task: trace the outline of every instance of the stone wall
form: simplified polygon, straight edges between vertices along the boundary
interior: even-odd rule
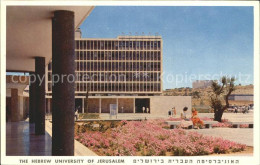
[[[184,107],[188,107],[188,116],[190,116],[191,112],[191,96],[153,96],[155,97],[151,97],[150,103],[151,113],[153,115],[158,115],[167,116],[169,110],[170,110],[174,107],[176,108],[177,116],[178,118],[182,112]]]

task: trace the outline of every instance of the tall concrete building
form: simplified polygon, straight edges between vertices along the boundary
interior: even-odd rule
[[[133,37],[127,37],[119,36],[118,38],[112,39],[76,39],[75,59],[76,83],[76,94],[86,93],[87,89],[91,95],[101,94],[126,95],[132,94],[143,95],[153,95],[162,93],[162,84],[160,79],[162,70],[162,41],[161,37],[147,37],[143,36]],[[51,64],[49,64],[48,71],[48,88],[47,92],[51,92],[52,83],[51,82]]]
[[[75,49],[75,72],[76,76],[75,87],[75,103],[76,107],[80,106],[80,112],[103,113],[111,113],[110,106],[112,104],[116,105],[116,113],[148,113],[167,114],[166,109],[169,110],[171,106],[165,108],[165,112],[162,112],[162,106],[167,99],[173,100],[169,97],[160,96],[162,93],[162,38],[159,36],[119,36],[116,38],[107,39],[81,38],[81,34],[80,30],[76,30]],[[52,90],[52,65],[51,62],[46,70],[47,74],[46,90],[47,88],[47,97],[51,98]],[[49,100],[46,106],[51,107],[51,100]],[[86,108],[86,98],[88,98],[87,102],[88,106]],[[86,96],[88,92],[88,97]],[[168,102],[173,102],[169,100]]]
[[[192,86],[194,89],[199,88],[206,88],[211,86],[213,82],[213,80],[197,80],[193,82],[192,85]]]

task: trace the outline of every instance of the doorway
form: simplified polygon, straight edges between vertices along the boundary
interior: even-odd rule
[[[150,113],[150,99],[148,98],[144,98],[140,99],[135,99],[135,113]]]

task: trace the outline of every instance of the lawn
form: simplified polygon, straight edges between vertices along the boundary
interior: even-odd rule
[[[74,138],[95,152],[99,155],[112,156],[163,156],[167,155],[182,156],[208,155],[218,153],[228,153],[242,151],[244,150],[246,146],[231,141],[209,136],[204,136],[195,132],[188,132],[182,129],[177,129],[173,130],[167,129],[167,125],[163,124],[165,120],[149,120],[145,121],[126,121],[110,122],[106,121],[94,122],[88,122],[80,126],[77,124]]]

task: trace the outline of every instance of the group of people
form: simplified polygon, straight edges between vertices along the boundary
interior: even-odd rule
[[[240,110],[243,112],[241,113],[245,113],[244,114],[249,112],[250,106],[246,106],[245,105],[241,106],[238,106],[240,107],[234,106],[234,113],[238,113],[239,109]]]
[[[142,107],[143,114],[144,113],[150,113],[150,109],[148,107],[146,108],[147,107]]]
[[[204,125],[203,121],[199,118],[198,113],[198,111],[194,108],[192,108],[191,118],[189,118],[187,117],[187,113],[188,107],[184,107],[183,109],[183,113],[181,113],[181,118],[182,120],[180,124],[180,127],[185,128],[187,128],[193,125],[195,129],[203,128],[204,126]]]
[[[168,116],[171,117],[176,117],[176,110],[174,106],[172,109],[168,111]]]

